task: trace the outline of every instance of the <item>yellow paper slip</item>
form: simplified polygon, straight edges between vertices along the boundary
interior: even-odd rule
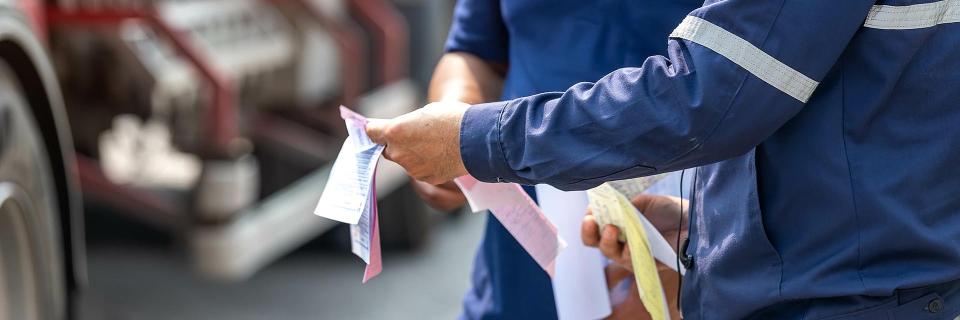
[[[642,222],[638,216],[638,212],[624,195],[612,186],[606,183],[588,191],[589,200],[592,211],[600,226],[612,224],[620,228],[630,248],[635,280],[639,290],[640,298],[644,306],[654,320],[669,319],[668,307],[648,238]]]

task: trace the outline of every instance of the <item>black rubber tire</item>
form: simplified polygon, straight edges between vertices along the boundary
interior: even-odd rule
[[[67,296],[57,199],[50,162],[37,123],[11,68],[6,62],[0,60],[0,319],[65,319]]]

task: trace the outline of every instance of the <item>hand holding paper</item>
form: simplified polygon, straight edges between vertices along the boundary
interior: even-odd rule
[[[619,185],[607,183],[588,191],[592,215],[585,218],[582,231],[584,242],[589,245],[599,245],[604,254],[624,265],[632,267],[636,284],[642,303],[653,319],[669,319],[670,315],[655,260],[660,261],[663,265],[676,270],[676,256],[670,244],[647,218],[637,210],[636,206],[623,193],[641,193],[660,178],[652,177],[619,182]],[[672,216],[679,217],[681,203],[678,199],[663,197],[647,197],[643,207],[649,210],[656,210],[653,216]],[[628,249],[613,250],[608,247],[624,248],[615,240],[611,240],[613,235],[607,234],[601,242],[598,231],[607,225],[612,225],[618,228],[628,244]],[[668,226],[661,221],[660,229],[668,230]],[[685,271],[681,266],[679,271],[682,275]],[[610,229],[605,232],[617,229]]]
[[[676,253],[678,246],[677,239],[686,237],[688,224],[679,224],[681,208],[687,205],[686,201],[676,197],[651,194],[642,194],[631,199],[633,205],[653,226],[659,233],[661,238],[666,241],[672,251]],[[608,228],[606,224],[602,224],[591,214],[583,218],[581,229],[581,237],[587,245],[599,248],[604,255],[618,263],[622,262],[629,268],[629,257],[622,251],[630,251],[625,246],[625,236],[623,230],[616,224],[610,224],[614,228]],[[672,269],[676,269],[676,262],[659,261],[667,265],[672,265]],[[682,220],[688,221],[686,211]],[[626,256],[626,262],[622,259]]]
[[[462,117],[469,105],[459,102],[446,101],[432,103],[420,109],[393,119],[371,121],[366,128],[367,133],[375,141],[386,146],[385,157],[403,167],[412,178],[437,185],[467,174],[460,155],[460,127]]]
[[[653,256],[656,250],[651,248],[651,242],[647,235],[659,235],[656,230],[648,231],[640,220],[645,220],[627,199],[619,192],[608,184],[604,184],[588,191],[591,209],[596,217],[603,216],[605,220],[620,227],[626,235],[627,242],[631,249],[630,255],[636,283],[639,290],[640,299],[652,318],[656,320],[669,319],[666,300]]]

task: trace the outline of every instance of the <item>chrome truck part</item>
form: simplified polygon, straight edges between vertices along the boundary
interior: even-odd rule
[[[291,1],[275,1],[276,8],[283,13],[293,26],[292,31],[297,40],[297,50],[295,50],[293,68],[288,69],[280,81],[269,87],[269,93],[273,100],[272,105],[288,105],[306,107],[316,107],[337,97],[345,85],[342,80],[346,75],[343,73],[349,72],[343,62],[347,54],[339,48],[337,36],[331,29],[333,23],[316,18],[316,14],[326,12],[342,12],[343,8],[327,6],[318,6],[311,2]],[[334,15],[324,14],[325,19],[336,19]],[[339,1],[325,1],[335,3]]]
[[[292,27],[278,10],[264,1],[251,0],[131,1],[87,1],[73,1],[58,11],[93,27],[81,28],[59,28],[54,31],[53,45],[70,100],[88,110],[92,107],[106,113],[112,112],[105,110],[122,106],[117,112],[137,114],[147,118],[166,121],[174,134],[176,144],[186,150],[196,152],[208,146],[204,140],[209,138],[202,119],[212,117],[227,117],[228,126],[242,128],[243,115],[238,113],[239,109],[271,105],[296,85],[289,73],[299,68],[295,61],[300,45]],[[95,132],[80,134],[79,144],[90,144],[101,128],[81,128]],[[221,103],[229,103],[230,114],[217,113],[209,107]],[[208,81],[211,76],[217,80],[215,88]],[[110,23],[119,24],[113,28],[101,27]],[[102,119],[116,114],[96,115]],[[184,55],[187,50],[193,60]],[[99,122],[83,119],[88,123]]]
[[[264,1],[250,0],[194,0],[190,1],[167,1],[157,2],[156,7],[159,16],[172,27],[178,30],[184,30],[189,39],[213,66],[215,71],[232,82],[240,97],[241,104],[253,106],[270,103],[269,98],[277,98],[265,93],[275,83],[289,83],[283,75],[282,71],[297,67],[293,63],[296,45],[292,27],[281,13]]]
[[[150,117],[160,124],[166,125],[173,134],[173,143],[188,149],[196,148],[197,138],[200,133],[196,119],[202,116],[203,106],[209,103],[209,93],[203,91],[203,79],[187,60],[176,54],[175,49],[146,24],[138,21],[127,21],[121,25],[117,31],[117,38],[109,37],[113,40],[111,48],[116,48],[122,72],[115,72],[110,82],[116,89],[112,92],[119,92],[113,100],[117,103],[124,103],[123,96],[141,97],[138,101],[147,105]],[[128,99],[127,103],[138,103]]]
[[[80,158],[79,171],[87,198],[176,233],[184,233],[192,264],[203,274],[216,279],[239,280],[332,227],[334,223],[312,215],[344,131],[335,110],[342,102],[372,117],[394,117],[422,104],[418,87],[406,77],[408,51],[406,25],[401,15],[385,0],[60,0],[46,15],[51,23],[51,42],[72,109]],[[404,227],[398,234],[422,238],[426,219],[406,219],[405,213],[423,217],[422,208],[406,210],[420,201],[410,192],[394,192],[406,187],[409,180],[399,167],[384,161],[378,174],[378,194],[387,204],[382,212],[399,220],[383,228]],[[154,150],[180,160],[161,161],[157,168],[180,162],[183,175],[157,177],[150,161],[123,160],[110,154],[132,154],[126,135],[114,119],[119,116],[139,118],[141,141],[162,140]],[[191,163],[199,163],[202,169],[190,171]],[[419,221],[407,227],[405,221]]]
[[[194,193],[194,214],[196,218],[205,221],[224,221],[230,219],[233,215],[241,212],[255,203],[258,195],[259,179],[258,165],[253,155],[245,155],[235,159],[219,160],[209,160],[204,164],[202,173]]]

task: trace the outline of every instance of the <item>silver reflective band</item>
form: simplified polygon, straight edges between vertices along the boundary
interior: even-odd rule
[[[692,16],[687,16],[675,30],[671,33],[670,37],[688,40],[710,49],[742,67],[755,76],[779,90],[802,102],[806,103],[818,85],[816,81],[772,57],[747,41],[706,20]]]
[[[864,27],[878,29],[891,29],[898,30],[927,28],[943,24],[960,22],[960,0],[943,0],[938,2],[904,6],[876,5],[872,7],[867,16]]]

